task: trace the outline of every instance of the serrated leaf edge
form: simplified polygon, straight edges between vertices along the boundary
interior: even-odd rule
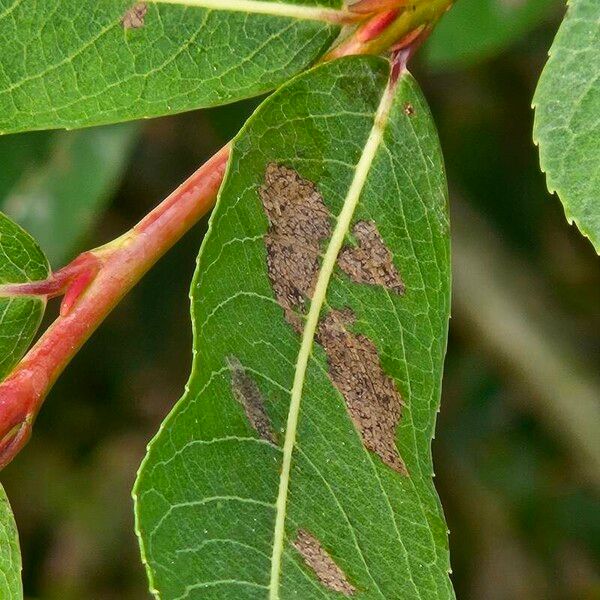
[[[569,225],[575,224],[582,235],[589,240],[597,254],[600,255],[600,239],[596,239],[595,234],[589,228],[570,212],[569,206],[570,204],[567,200],[568,194],[563,192],[555,182],[555,178],[550,174],[545,163],[539,137],[537,111],[539,104],[537,100],[539,89],[539,85],[548,67],[553,56],[553,48],[564,24],[569,17],[569,12],[572,8],[572,1],[568,0],[565,15],[553,42],[547,54],[548,58],[540,75],[532,101],[531,106],[534,112],[534,121],[532,135],[533,144],[538,148],[540,169],[545,176],[546,186],[550,194],[557,196],[563,208],[566,220]]]

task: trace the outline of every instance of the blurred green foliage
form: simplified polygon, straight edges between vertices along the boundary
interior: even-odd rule
[[[130,490],[147,442],[183,389],[191,360],[191,337],[187,292],[206,223],[199,225],[149,273],[89,342],[57,384],[39,418],[32,443],[1,476],[16,514],[23,550],[25,591],[28,597],[49,600],[135,600],[149,597],[134,534]],[[564,423],[547,424],[534,382],[509,362],[501,361],[488,349],[494,344],[468,326],[466,316],[458,311],[453,319],[442,406],[434,448],[438,490],[449,522],[454,581],[459,598],[481,600],[597,599],[600,595],[600,514],[597,489],[581,469],[577,446],[559,434]],[[513,22],[497,24],[504,40],[473,61],[429,64],[422,59],[413,70],[424,86],[439,127],[455,207],[466,206],[484,220],[506,250],[523,267],[507,275],[540,292],[554,311],[538,310],[539,323],[596,375],[600,361],[600,268],[592,246],[567,224],[559,200],[547,193],[532,140],[531,98],[561,15],[561,2],[533,2],[527,28]],[[113,201],[87,235],[86,245],[101,244],[119,235],[160,200],[237,131],[257,103],[252,102],[152,121],[144,124],[123,176],[113,176]],[[31,134],[32,146],[26,151],[17,138],[4,138],[15,145],[3,158],[0,180],[0,198],[47,154],[47,134]],[[463,60],[456,35],[442,44],[442,32],[435,45],[437,57],[454,54]],[[462,2],[475,20],[474,0],[458,0],[456,11]],[[481,235],[481,255],[491,248],[485,228]],[[477,23],[472,20],[470,29],[459,30],[466,41]],[[502,2],[507,6],[523,6],[524,2]],[[462,289],[454,289],[455,299],[461,299]]]
[[[0,163],[4,167],[0,175],[0,209],[17,221],[37,239],[54,265],[61,266],[72,256],[82,238],[89,230],[104,207],[121,177],[139,129],[138,123],[122,124],[70,132],[38,132],[2,137],[0,141]]]
[[[425,55],[431,68],[437,70],[463,68],[472,64],[483,62],[528,34],[549,14],[551,8],[556,8],[558,3],[554,0],[460,0],[436,28],[425,50]]]

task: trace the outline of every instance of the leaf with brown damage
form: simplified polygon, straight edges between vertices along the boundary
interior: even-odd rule
[[[323,251],[322,243],[332,235],[331,216],[315,183],[303,178],[295,169],[272,163],[267,166],[264,183],[258,191],[269,222],[269,231],[265,238],[269,277],[277,300],[282,307],[286,319],[298,333],[302,333],[301,315],[314,293],[319,273],[319,258]],[[352,334],[346,329],[355,321],[351,309],[332,311],[320,321],[316,338],[326,351],[332,380],[343,396],[353,421],[367,449],[379,455],[383,462],[399,473],[408,474],[395,445],[395,431],[401,415],[401,400],[393,381],[383,372],[375,346],[366,337]],[[353,228],[353,234],[358,243],[357,247],[346,246],[340,253],[337,260],[340,268],[356,283],[382,286],[399,294],[404,293],[404,285],[393,263],[392,256],[373,221],[358,221]]]
[[[144,2],[137,3],[125,13],[122,19],[122,25],[125,30],[132,29],[138,29],[144,27],[145,19],[148,9],[147,4]]]
[[[308,531],[301,529],[298,533],[294,546],[301,555],[304,561],[313,571],[317,577],[326,587],[335,592],[339,592],[346,596],[352,596],[356,590],[348,581],[345,574],[323,547],[317,538]]]
[[[277,444],[277,437],[273,431],[272,426],[264,405],[264,400],[258,386],[252,377],[248,375],[240,361],[234,356],[227,357],[227,362],[231,372],[231,383],[234,394],[236,398],[243,408],[251,425],[256,431],[260,437],[274,444]]]
[[[192,288],[195,362],[187,391],[152,443],[136,487],[139,531],[153,586],[161,598],[202,597],[226,600],[341,599],[345,595],[364,600],[450,600],[453,596],[448,574],[447,528],[433,487],[430,445],[437,411],[449,310],[449,243],[444,174],[437,139],[426,104],[409,74],[401,74],[396,91],[388,86],[389,64],[379,58],[357,57],[324,64],[295,79],[263,103],[234,142],[228,170],[201,254]],[[269,432],[279,432],[279,444],[272,444]],[[415,108],[412,117],[405,113],[406,102]]]
[[[303,178],[294,170],[271,162],[267,167],[264,182],[259,191],[264,209],[269,221],[269,231],[265,238],[269,276],[278,302],[284,310],[285,317],[299,332],[302,328],[302,316],[313,293],[319,270],[319,260],[322,242],[331,235],[330,213],[324,204],[323,199],[315,184]]]
[[[343,396],[352,419],[366,447],[379,456],[384,463],[399,473],[407,475],[407,470],[398,452],[395,441],[396,428],[401,416],[402,402],[393,380],[384,373],[374,344],[365,336],[352,333],[349,329],[356,319],[351,310],[346,309],[341,311],[332,310],[321,320],[318,331],[318,341],[325,349],[329,366],[329,373],[334,383]]]
[[[360,221],[354,225],[353,234],[358,243],[357,247],[345,247],[340,254],[338,261],[340,267],[354,282],[374,285],[380,285],[398,294],[403,294],[405,289],[404,284],[394,264],[392,255],[382,238],[374,222]]]

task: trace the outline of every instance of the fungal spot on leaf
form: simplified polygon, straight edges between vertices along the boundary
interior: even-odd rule
[[[347,329],[354,321],[354,315],[350,309],[332,310],[320,322],[318,332],[318,340],[325,350],[328,358],[329,374],[333,382],[344,397],[350,416],[360,434],[365,447],[379,456],[383,462],[398,473],[408,475],[407,470],[398,452],[395,442],[395,432],[401,417],[402,401],[393,381],[383,371],[376,348],[372,342],[363,335],[351,333]]]
[[[405,115],[410,117],[415,116],[416,112],[413,105],[410,102],[406,102],[404,106],[404,111]]]
[[[358,247],[352,247],[346,246],[341,252],[338,259],[338,265],[354,282],[375,285],[380,285],[402,296],[405,290],[404,284],[393,262],[392,255],[382,238],[374,222],[358,221],[353,229],[353,233],[358,243]]]
[[[235,356],[231,356],[226,359],[231,373],[231,383],[234,394],[236,398],[243,408],[251,425],[256,431],[260,437],[277,445],[277,438],[272,428],[270,420],[266,412],[262,395],[256,383],[247,373],[240,361]]]
[[[306,302],[312,297],[318,276],[321,242],[331,236],[331,223],[330,214],[315,184],[303,178],[294,170],[271,162],[266,169],[264,185],[260,188],[259,193],[264,209],[269,221],[269,230],[265,238],[268,260],[268,273],[277,300],[284,310],[285,318],[299,333],[302,329],[302,317],[306,308]]]
[[[312,569],[319,580],[324,585],[332,591],[339,592],[347,596],[352,596],[356,590],[348,581],[344,573],[320,544],[319,540],[307,531],[300,529],[298,533],[294,546],[302,556],[306,564]]]
[[[133,29],[143,28],[148,8],[146,3],[139,2],[127,11],[121,20],[124,30]]]

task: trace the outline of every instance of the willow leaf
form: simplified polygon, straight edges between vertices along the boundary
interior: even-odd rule
[[[14,517],[3,487],[0,484],[0,597],[4,600],[21,600],[23,597],[23,592],[21,580],[21,560],[18,536]]]
[[[39,247],[32,237],[2,213],[0,213],[0,380],[4,377],[22,357],[30,344],[38,328],[45,309],[45,300],[37,297],[19,296],[10,295],[4,287],[8,284],[16,284],[45,279],[49,273],[48,261]]]
[[[388,88],[389,66],[382,58],[354,57],[323,65],[295,79],[265,101],[236,139],[229,168],[199,261],[192,289],[192,315],[195,334],[193,370],[186,393],[151,444],[135,487],[137,526],[153,592],[160,598],[359,598],[451,598],[446,527],[432,480],[431,443],[438,406],[449,313],[449,245],[446,185],[438,140],[427,105],[410,74],[402,73],[395,89]]]
[[[596,249],[600,253],[600,81],[598,66],[600,62],[600,3],[596,0],[570,0],[568,11],[550,50],[550,57],[543,71],[533,102],[535,110],[534,139],[539,146],[541,166],[546,175],[549,190],[558,194],[564,206],[566,217],[570,223],[575,222],[582,233],[590,239]]]
[[[34,129],[79,127],[161,115],[231,102],[268,91],[303,69],[318,57],[332,41],[340,28],[331,23],[340,17],[341,0],[302,0],[302,6],[295,0],[278,1],[236,0],[195,0],[136,3],[132,0],[0,0],[0,36],[3,52],[0,74],[0,132],[12,132]]]

